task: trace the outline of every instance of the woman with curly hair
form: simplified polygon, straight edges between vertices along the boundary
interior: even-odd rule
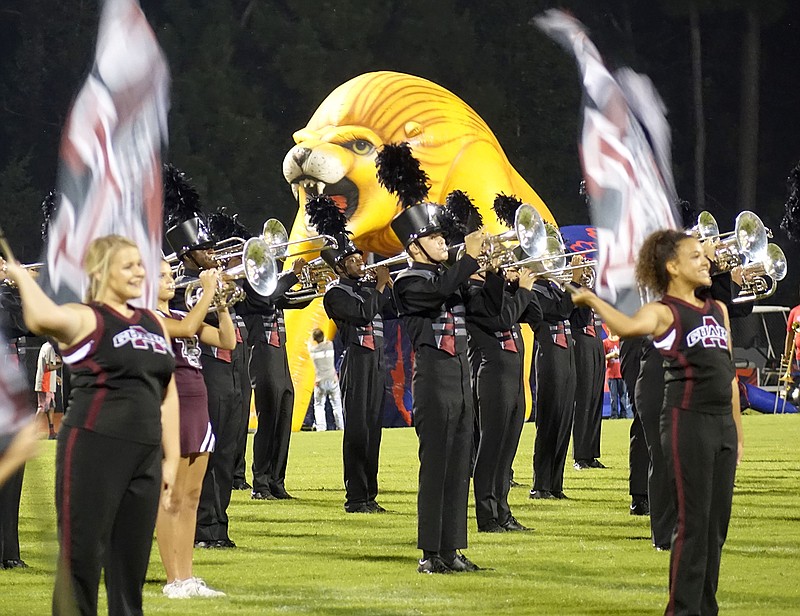
[[[742,457],[743,441],[738,390],[731,353],[728,311],[723,303],[709,298],[704,290],[711,285],[710,263],[699,241],[681,232],[664,229],[651,234],[642,245],[636,268],[637,281],[662,299],[645,305],[630,318],[585,289],[575,290],[573,303],[591,306],[621,337],[652,336],[654,345],[663,357],[666,371],[664,401],[661,419],[661,439],[678,513],[672,539],[669,578],[670,594],[666,614],[716,614],[718,610],[716,599],[721,552],[730,519],[735,469]]]

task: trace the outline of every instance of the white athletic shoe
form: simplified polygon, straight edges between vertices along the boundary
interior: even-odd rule
[[[207,586],[207,584],[200,578],[194,577],[184,581],[184,584],[189,587],[190,596],[209,598],[225,596],[225,593],[221,591],[215,590]]]
[[[189,583],[191,579],[187,580],[176,580],[171,583],[166,584],[163,588],[162,591],[165,596],[170,599],[187,599],[192,597],[191,590],[193,586]]]

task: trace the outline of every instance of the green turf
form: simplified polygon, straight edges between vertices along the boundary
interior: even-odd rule
[[[160,595],[164,572],[154,548],[145,591],[145,613],[174,614],[315,614],[523,614],[638,615],[662,613],[666,598],[668,553],[658,553],[650,546],[648,520],[628,515],[627,457],[629,420],[603,422],[603,470],[566,471],[567,501],[529,501],[533,426],[526,425],[515,466],[517,479],[524,486],[511,490],[512,511],[523,524],[536,528],[533,533],[477,534],[471,509],[468,557],[489,570],[470,574],[424,576],[416,573],[416,439],[413,429],[384,430],[381,462],[381,502],[391,513],[380,515],[344,514],[341,484],[341,432],[293,434],[287,484],[296,501],[250,501],[248,493],[235,492],[230,509],[231,535],[239,547],[234,550],[195,550],[195,572],[215,588],[228,592],[227,598],[171,602]],[[724,552],[718,598],[724,615],[800,614],[797,567],[800,562],[800,416],[745,416],[746,458],[738,474],[732,524]],[[28,467],[23,497],[21,535],[23,556],[32,569],[0,571],[0,615],[48,614],[55,552],[52,494],[54,442],[44,442],[44,454]]]

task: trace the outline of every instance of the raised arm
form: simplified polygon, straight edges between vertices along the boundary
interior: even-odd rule
[[[202,294],[190,312],[181,320],[167,318],[163,319],[167,333],[173,338],[187,338],[193,336],[197,333],[206,317],[211,304],[214,298],[219,278],[219,269],[210,269],[200,272],[199,279],[202,289]]]
[[[21,267],[18,263],[7,262],[0,257],[0,279],[7,279],[13,281],[19,290],[25,324],[33,334],[53,337],[65,346],[70,346],[91,332],[96,325],[95,317],[93,311],[87,307],[79,304],[69,304],[59,305],[52,301],[42,290],[26,269]]]
[[[632,316],[627,316],[585,288],[581,287],[571,291],[573,304],[588,306],[598,313],[613,331],[621,338],[629,338],[641,336],[659,336],[667,330],[673,321],[672,313],[667,306],[657,303],[649,303],[644,306]]]

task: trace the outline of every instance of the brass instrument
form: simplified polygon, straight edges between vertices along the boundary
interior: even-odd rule
[[[495,266],[502,268],[509,268],[513,266],[517,258],[515,252],[516,248],[521,248],[524,253],[529,255],[537,254],[543,249],[545,240],[545,223],[534,207],[528,204],[522,204],[517,209],[515,215],[514,229],[498,234],[485,236],[480,253],[476,259],[480,266],[479,273]],[[456,258],[463,256],[464,243],[460,243],[449,248],[460,248]]]
[[[739,303],[764,299],[774,294],[778,282],[784,279],[787,273],[787,260],[782,250],[778,245],[770,243],[766,247],[762,255],[758,256],[757,260],[748,263],[741,267],[742,279],[742,285],[738,296],[732,302]]]
[[[20,264],[21,268],[28,270],[32,277],[35,278],[39,275],[40,269],[46,265],[40,261],[36,263],[26,264]],[[9,279],[3,279],[0,283],[10,288],[15,288],[17,287],[16,283]]]
[[[780,363],[780,370],[782,374],[779,380],[785,382],[785,393],[787,396],[794,387],[794,379],[792,375],[792,368],[793,358],[796,352],[796,344],[798,332],[800,329],[800,322],[796,321],[791,324],[792,336],[792,340],[789,346],[789,351],[787,355],[782,355]],[[800,391],[796,388],[794,398],[797,398]]]
[[[332,236],[323,234],[306,238],[295,240],[288,240],[288,235],[284,225],[278,219],[268,219],[263,226],[261,237],[270,248],[273,257],[277,259],[287,259],[314,252],[318,252],[322,247],[338,248],[338,241]],[[322,239],[323,245],[303,250],[290,254],[288,252],[288,247],[294,245],[317,241]]]
[[[595,268],[598,262],[593,259],[587,259],[584,255],[597,251],[593,249],[573,252],[568,252],[558,229],[554,225],[544,224],[542,230],[534,233],[541,234],[541,238],[532,236],[529,244],[536,246],[538,250],[525,251],[530,257],[515,261],[505,266],[506,268],[525,267],[532,270],[538,277],[550,279],[562,286],[566,284],[572,280],[572,271],[581,269],[581,283],[585,286],[593,286],[595,278]],[[581,256],[582,263],[575,265],[568,264],[567,259],[574,256]]]
[[[331,267],[319,256],[305,264],[298,275],[300,287],[296,289],[290,289],[284,294],[287,300],[290,304],[301,303],[323,296],[328,285],[338,279],[338,277]]]
[[[698,217],[698,223],[688,232],[702,241],[709,240],[714,240],[714,254],[712,260],[716,267],[718,272],[728,272],[734,268],[759,259],[766,249],[768,240],[772,235],[755,213],[748,211],[740,212],[736,219],[733,232],[720,233],[716,220],[709,212],[703,211]]]
[[[246,279],[255,292],[264,296],[268,296],[275,290],[277,283],[277,273],[276,264],[269,247],[263,239],[256,237],[247,240],[239,252],[232,251],[227,260],[237,257],[241,257],[241,264],[223,270],[209,313],[225,308],[245,298],[245,292],[236,284],[235,280]],[[191,310],[196,304],[202,293],[202,286],[198,278],[176,284],[176,288],[186,288],[185,301],[187,309]]]
[[[396,265],[407,263],[409,257],[406,252],[401,252],[401,253],[393,257],[388,258],[372,264],[365,266],[363,275],[361,281],[372,282],[378,281],[375,274],[375,270],[380,267],[389,267]]]

